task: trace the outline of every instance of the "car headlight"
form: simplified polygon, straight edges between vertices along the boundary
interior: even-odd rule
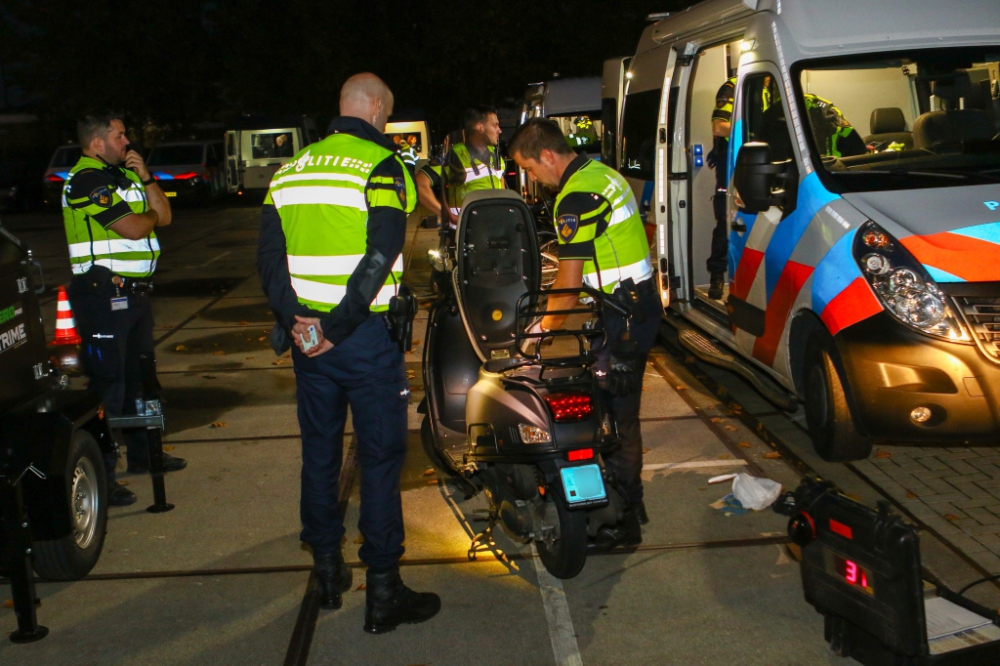
[[[946,297],[920,263],[898,242],[873,221],[867,221],[859,230],[855,238],[853,251],[862,273],[886,310],[904,324],[921,333],[956,342],[971,342],[971,336],[947,303]]]

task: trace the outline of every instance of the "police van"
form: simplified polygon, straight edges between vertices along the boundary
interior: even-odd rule
[[[656,226],[654,244],[661,298],[681,330],[681,341],[697,355],[741,366],[747,375],[772,380],[782,388],[771,395],[790,409],[804,401],[808,430],[818,454],[830,461],[867,458],[874,440],[917,442],[997,441],[1000,431],[1000,5],[996,0],[708,0],[648,25],[628,66],[616,140],[617,166],[634,190],[647,222]],[[707,262],[718,217],[712,206],[717,187],[714,169],[725,169],[723,232],[728,237],[726,285],[720,298],[711,298]],[[731,109],[728,144],[713,152],[713,114],[728,103]],[[732,100],[721,90],[731,78]]]
[[[314,119],[307,116],[294,116],[279,118],[245,116],[232,123],[226,131],[224,137],[226,188],[229,193],[243,194],[250,192],[262,195],[267,191],[273,174],[304,147],[320,139]]]

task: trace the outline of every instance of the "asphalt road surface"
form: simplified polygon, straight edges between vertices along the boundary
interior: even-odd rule
[[[274,356],[265,339],[273,321],[256,276],[257,208],[223,205],[176,211],[174,224],[160,234],[163,253],[153,296],[159,371],[165,397],[167,450],[190,461],[186,470],[165,477],[172,513],[148,514],[152,493],[149,477],[122,474],[140,501],[129,508],[112,508],[103,555],[90,577],[76,583],[38,583],[39,619],[52,633],[30,646],[0,641],[0,665],[344,664],[444,665],[796,665],[856,663],[832,655],[824,641],[822,617],[804,601],[798,567],[786,545],[785,519],[769,510],[738,515],[716,507],[729,488],[706,483],[709,477],[738,470],[766,476],[794,489],[803,473],[820,474],[871,506],[883,498],[920,527],[924,569],[954,589],[1000,568],[996,489],[1000,470],[991,449],[877,447],[872,460],[850,465],[826,465],[811,452],[799,414],[779,413],[733,376],[695,362],[675,346],[668,324],[646,370],[642,409],[647,504],[651,520],[639,551],[592,557],[578,578],[560,582],[547,574],[530,550],[497,536],[497,550],[468,559],[470,537],[482,528],[483,497],[466,498],[434,474],[420,446],[417,405],[423,396],[419,341],[406,361],[411,376],[410,447],[402,483],[407,540],[402,577],[412,588],[440,593],[443,611],[430,622],[376,637],[363,633],[364,569],[357,557],[358,486],[350,433],[345,447],[346,555],[354,568],[354,587],[339,611],[318,611],[309,590],[311,557],[299,541],[298,497],[301,458],[291,358]],[[5,217],[2,223],[30,244],[50,286],[42,307],[49,335],[54,324],[54,287],[70,279],[62,223],[57,213]],[[428,274],[425,253],[437,232],[419,228],[416,214],[410,219],[406,281],[425,294]],[[998,587],[984,583],[969,595],[994,609],[1000,605]],[[0,631],[15,629],[13,610],[0,607]],[[427,310],[420,309],[414,339],[423,341]]]

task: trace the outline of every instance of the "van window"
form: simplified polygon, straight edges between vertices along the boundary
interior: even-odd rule
[[[566,138],[569,145],[579,153],[601,154],[601,141],[602,123],[598,111],[588,113],[576,113],[564,116],[551,116],[550,119],[557,123]]]
[[[794,157],[786,114],[781,99],[780,89],[775,78],[768,74],[757,74],[746,77],[743,87],[743,124],[745,141],[761,141],[769,144],[771,151],[771,158],[773,162],[783,161]]]
[[[291,157],[294,155],[293,138],[291,132],[269,132],[265,133],[251,133],[252,159],[277,158]]]
[[[826,185],[837,191],[871,191],[967,185],[1000,181],[1000,45],[984,47],[945,48],[812,61],[802,64],[795,73],[800,87],[798,103],[818,170]]]
[[[655,141],[661,90],[656,89],[627,95],[623,111],[621,174],[629,177],[649,181],[654,180]]]
[[[406,146],[412,147],[418,154],[422,152],[424,141],[422,132],[416,131],[411,132],[391,133],[384,135],[401,150]]]

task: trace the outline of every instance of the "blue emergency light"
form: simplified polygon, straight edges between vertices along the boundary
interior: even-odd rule
[[[700,167],[704,166],[703,148],[703,144],[694,144],[692,150],[694,158],[694,167]]]

